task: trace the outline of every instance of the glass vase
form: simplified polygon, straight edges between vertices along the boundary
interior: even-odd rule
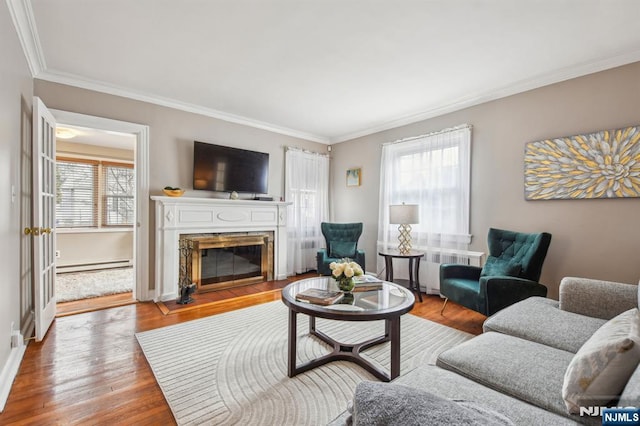
[[[348,293],[352,291],[355,285],[353,278],[348,278],[344,278],[336,279],[339,289],[344,292]]]

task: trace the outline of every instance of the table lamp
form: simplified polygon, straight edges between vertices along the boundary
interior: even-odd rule
[[[399,232],[398,241],[399,239],[398,251],[402,254],[408,254],[411,250],[411,224],[419,224],[419,205],[403,203],[399,205],[389,205],[389,224],[399,224],[398,228]]]

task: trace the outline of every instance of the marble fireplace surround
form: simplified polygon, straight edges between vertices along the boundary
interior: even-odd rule
[[[287,240],[286,223],[286,213],[288,202],[218,199],[204,198],[153,196],[151,198],[155,203],[156,236],[155,249],[155,278],[156,289],[155,300],[165,301],[176,299],[178,295],[179,257],[179,240],[181,235],[238,233],[243,232],[272,232],[274,237],[273,246],[273,276],[275,280],[286,279]]]

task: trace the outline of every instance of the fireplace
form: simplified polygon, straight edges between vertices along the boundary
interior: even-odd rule
[[[273,279],[273,233],[225,233],[223,234],[209,234],[187,235],[180,237],[191,240],[193,244],[191,276],[192,282],[196,283],[198,292],[217,290],[257,283]]]
[[[164,301],[174,299],[179,296],[180,269],[180,239],[188,235],[195,237],[229,235],[243,236],[265,234],[270,236],[267,248],[271,264],[267,269],[267,280],[270,272],[275,280],[284,280],[287,275],[287,245],[286,210],[289,202],[179,197],[151,196],[155,203],[155,280],[154,299]],[[188,276],[193,277],[189,271]]]

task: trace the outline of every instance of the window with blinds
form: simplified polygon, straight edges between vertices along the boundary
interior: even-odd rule
[[[132,226],[134,218],[135,175],[133,166],[129,164],[92,160],[58,157],[56,165],[56,184],[57,188],[56,215],[57,228],[95,228],[113,226]]]
[[[132,166],[128,165],[112,163],[103,163],[103,207],[103,226],[113,226],[132,225],[134,217],[134,194],[135,188],[134,175]]]

